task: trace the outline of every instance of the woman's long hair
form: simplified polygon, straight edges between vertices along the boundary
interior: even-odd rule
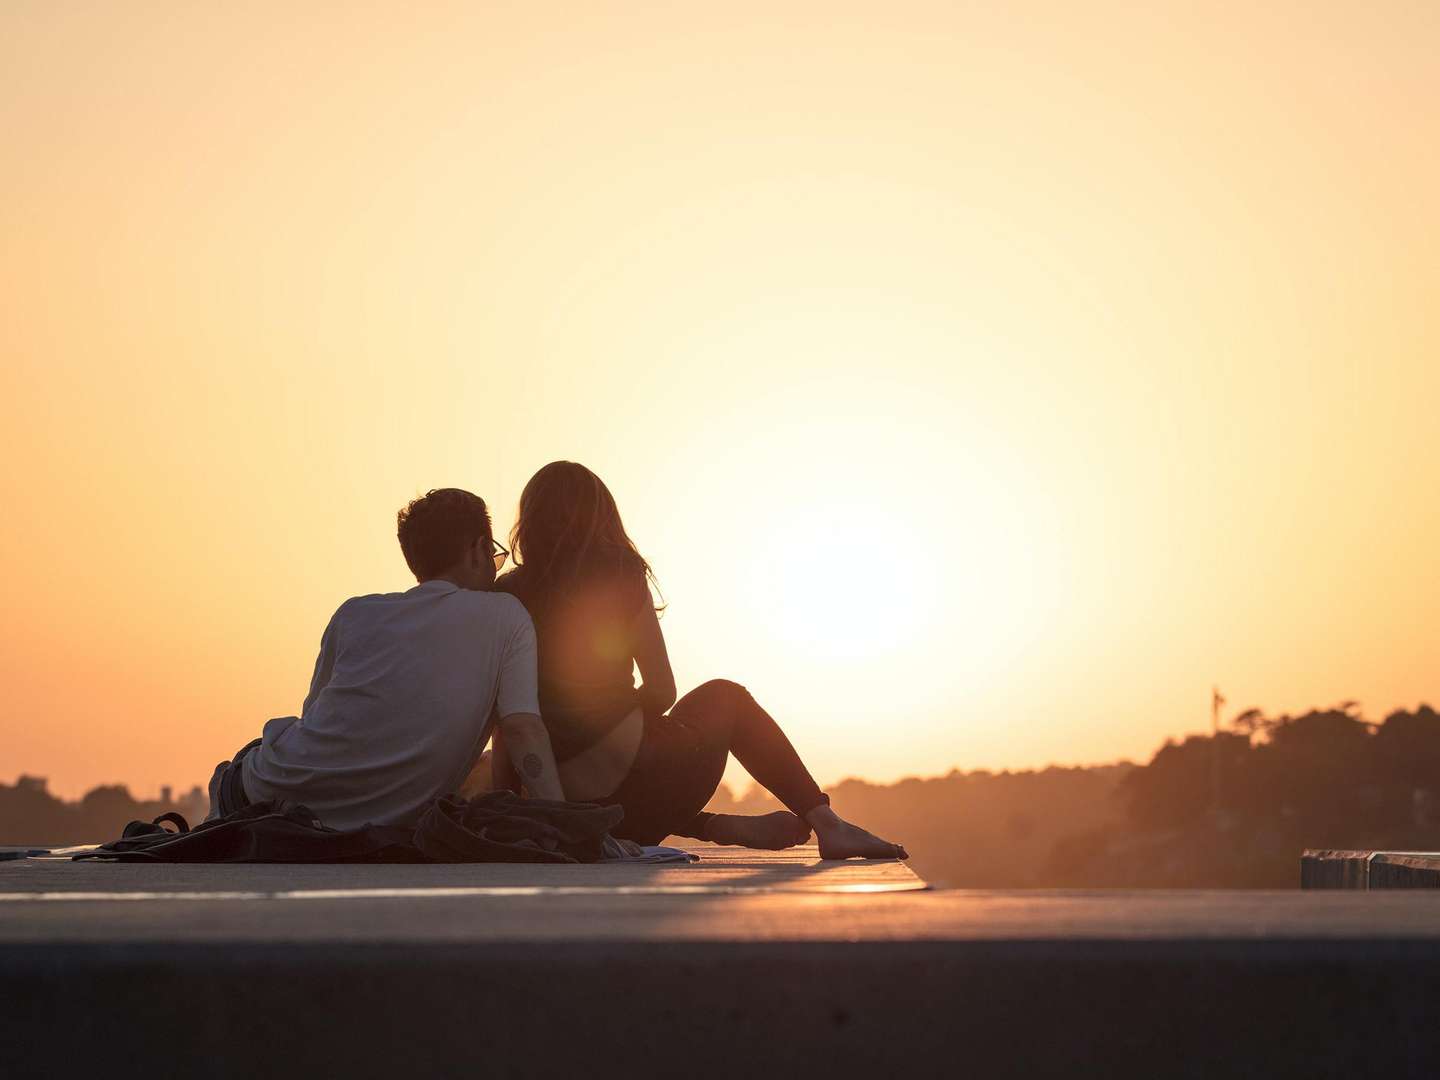
[[[570,461],[556,461],[541,467],[527,483],[521,495],[517,519],[510,533],[510,544],[517,569],[523,568],[527,593],[538,600],[552,594],[554,590],[577,584],[582,577],[594,571],[634,573],[658,588],[652,570],[626,532],[614,497],[600,478],[587,467]],[[656,606],[657,612],[663,610],[664,603]]]

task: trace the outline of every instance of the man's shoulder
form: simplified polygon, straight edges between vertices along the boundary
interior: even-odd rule
[[[444,624],[471,641],[488,640],[513,643],[533,638],[534,632],[530,616],[522,604],[515,597],[505,593],[488,591],[465,591],[463,596],[458,593],[453,597],[449,616],[443,616]]]
[[[343,626],[364,626],[377,621],[384,622],[396,617],[401,617],[412,608],[415,590],[370,593],[350,597],[338,605],[330,620],[331,627],[337,629]]]
[[[529,622],[529,616],[523,604],[515,597],[505,592],[458,589],[445,595],[437,610],[443,610],[453,614],[462,612],[471,617],[506,624],[523,620]],[[381,595],[380,600],[390,599]],[[372,598],[356,598],[363,601]],[[410,594],[398,594],[403,597]]]
[[[388,603],[392,603],[403,600],[408,594],[404,592],[396,592],[382,593],[378,592],[353,596],[343,601],[337,608],[332,619],[338,619],[344,613]]]
[[[457,617],[504,630],[520,625],[530,625],[530,617],[521,601],[506,592],[459,589],[437,595],[412,589],[405,592],[375,593],[352,597],[343,602],[336,611],[331,621],[396,617],[437,617],[445,622]]]

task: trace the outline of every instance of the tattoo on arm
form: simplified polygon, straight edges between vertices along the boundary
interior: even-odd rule
[[[537,754],[532,752],[524,755],[521,765],[526,776],[532,779],[538,778],[543,773],[543,765],[541,760]]]

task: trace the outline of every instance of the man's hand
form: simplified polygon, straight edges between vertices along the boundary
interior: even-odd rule
[[[499,722],[502,746],[530,797],[563,801],[565,797],[547,730],[539,715],[521,713],[502,717]]]

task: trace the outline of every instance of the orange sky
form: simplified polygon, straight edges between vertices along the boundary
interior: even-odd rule
[[[503,531],[529,473],[559,456],[584,461],[606,477],[672,603],[664,621],[682,687],[719,675],[745,682],[784,723],[822,781],[1147,756],[1166,735],[1204,728],[1212,681],[1237,705],[1282,710],[1358,697],[1372,714],[1439,698],[1440,204],[1440,9],[1432,3],[1204,5],[1081,4],[426,5],[267,6],[9,3],[0,12],[0,355],[5,440],[0,781],[32,771],[69,796],[101,781],[188,785],[302,698],[324,620],[347,595],[409,586],[393,536],[393,511],[428,486],[464,485],[489,499]]]

